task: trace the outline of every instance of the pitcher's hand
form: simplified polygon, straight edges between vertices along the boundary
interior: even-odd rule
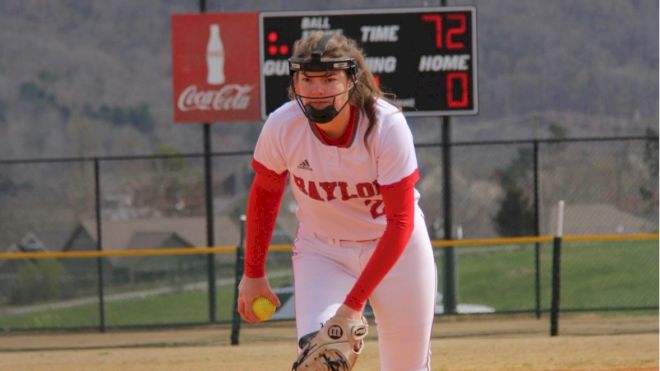
[[[278,297],[272,290],[266,277],[254,278],[250,278],[244,275],[239,283],[238,304],[238,311],[244,320],[251,323],[257,323],[262,321],[253,313],[252,304],[255,299],[261,296],[265,297],[271,301],[278,308],[281,304]]]
[[[361,311],[357,311],[351,308],[344,304],[342,304],[338,309],[336,312],[336,316],[344,317],[358,320],[362,318],[362,313]]]

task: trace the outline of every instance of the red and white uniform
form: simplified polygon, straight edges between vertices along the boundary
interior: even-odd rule
[[[383,100],[376,101],[376,123],[364,144],[364,139],[368,124],[367,115],[352,108],[350,124],[343,137],[334,141],[329,138],[304,116],[296,102],[288,102],[270,115],[263,128],[255,149],[253,165],[259,179],[272,179],[259,198],[252,194],[248,206],[248,224],[251,212],[263,207],[273,219],[272,209],[278,207],[283,190],[282,181],[287,175],[298,206],[296,213],[299,225],[293,252],[297,330],[299,337],[317,330],[343,303],[360,311],[368,298],[375,315],[378,331],[382,370],[429,370],[431,325],[433,320],[436,286],[436,274],[433,253],[421,210],[418,205],[419,194],[413,186],[419,177],[412,136],[403,114],[395,107]],[[269,243],[274,218],[259,237],[248,232],[246,259],[246,275],[262,276],[265,254],[253,246]]]
[[[272,114],[263,129],[255,150],[253,159],[279,174],[288,171],[293,193],[299,206],[296,215],[302,229],[335,238],[349,240],[363,240],[380,238],[386,225],[378,186],[392,184],[417,173],[417,164],[411,134],[403,116],[396,108],[379,100],[378,109],[379,121],[368,138],[368,146],[364,146],[364,136],[368,122],[365,115],[361,115],[348,146],[344,148],[324,144],[319,138],[320,132],[312,126],[294,102],[288,103]],[[415,201],[420,197],[415,191]]]

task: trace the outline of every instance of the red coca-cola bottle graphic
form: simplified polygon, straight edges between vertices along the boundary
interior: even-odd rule
[[[219,85],[225,83],[224,64],[224,59],[225,59],[223,43],[220,34],[220,26],[217,24],[211,24],[210,29],[210,33],[207,45],[206,55],[207,59],[207,68],[208,72],[207,77],[207,83],[213,85]]]

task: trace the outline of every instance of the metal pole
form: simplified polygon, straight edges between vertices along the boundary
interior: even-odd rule
[[[102,240],[102,227],[100,191],[100,179],[99,162],[98,158],[94,158],[94,171],[95,193],[96,233],[97,231],[97,251],[103,251]],[[106,329],[105,322],[104,289],[103,266],[103,261],[101,257],[97,257],[97,269],[98,275],[97,280],[98,284],[99,304],[99,332],[104,333]]]
[[[214,236],[214,218],[213,199],[212,176],[211,141],[210,134],[210,123],[203,123],[204,158],[205,180],[206,214],[207,246],[211,247],[215,245]],[[207,254],[208,290],[209,312],[209,321],[212,323],[216,321],[216,274],[215,269],[214,254]],[[199,0],[199,9],[201,13],[206,13],[206,0]]]
[[[214,247],[214,218],[213,197],[212,174],[211,140],[210,137],[210,126],[207,122],[203,124],[204,132],[204,157],[205,179],[206,203],[207,247]],[[212,323],[216,321],[216,278],[214,254],[207,254],[208,280],[209,321]]]
[[[561,259],[561,246],[563,230],[564,201],[559,201],[558,205],[557,226],[557,231],[553,243],[552,282],[552,292],[551,315],[551,328],[550,332],[551,336],[558,336],[558,321],[560,306],[560,285],[561,271],[560,267]]]
[[[538,153],[539,155],[538,140],[534,138],[533,145],[533,169],[534,203],[534,208],[535,228],[534,232],[536,236],[540,236],[540,213],[539,192]],[[537,319],[541,318],[541,285],[540,262],[540,244],[537,242],[534,249],[535,259],[535,305],[536,317]]]
[[[444,228],[444,236],[445,240],[451,240],[453,227],[452,222],[452,203],[451,180],[451,151],[450,147],[451,139],[451,117],[444,116],[442,122],[442,140],[443,150],[442,154],[443,172]],[[448,246],[443,250],[444,266],[443,305],[445,314],[455,314],[457,305],[456,292],[455,250],[453,246]],[[447,0],[440,0],[440,6],[447,6]]]
[[[558,336],[558,323],[560,300],[560,271],[561,253],[561,238],[556,236],[553,240],[553,244],[552,289],[551,319],[551,330],[550,332],[551,336]]]
[[[232,345],[239,345],[239,341],[241,318],[238,309],[238,291],[239,284],[244,272],[244,255],[243,248],[245,232],[245,226],[246,216],[241,214],[240,221],[240,240],[237,246],[235,268],[235,275],[234,298],[232,319],[231,342]]]
[[[453,227],[452,222],[452,204],[451,173],[451,150],[450,146],[451,140],[451,124],[450,117],[444,116],[442,124],[442,152],[443,176],[444,236],[445,240],[451,240]],[[445,314],[455,314],[457,305],[456,294],[455,250],[453,246],[448,246],[443,250],[444,266],[443,305]]]

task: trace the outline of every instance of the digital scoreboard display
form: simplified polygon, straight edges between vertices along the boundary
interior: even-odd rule
[[[428,7],[430,8],[303,12],[266,12],[260,14],[261,101],[263,118],[288,100],[287,91],[290,81],[287,58],[291,57],[295,41],[316,31],[339,32],[355,40],[366,54],[366,62],[383,92],[395,94],[395,100],[408,116],[444,116],[477,114],[477,97],[476,13],[474,7]]]

